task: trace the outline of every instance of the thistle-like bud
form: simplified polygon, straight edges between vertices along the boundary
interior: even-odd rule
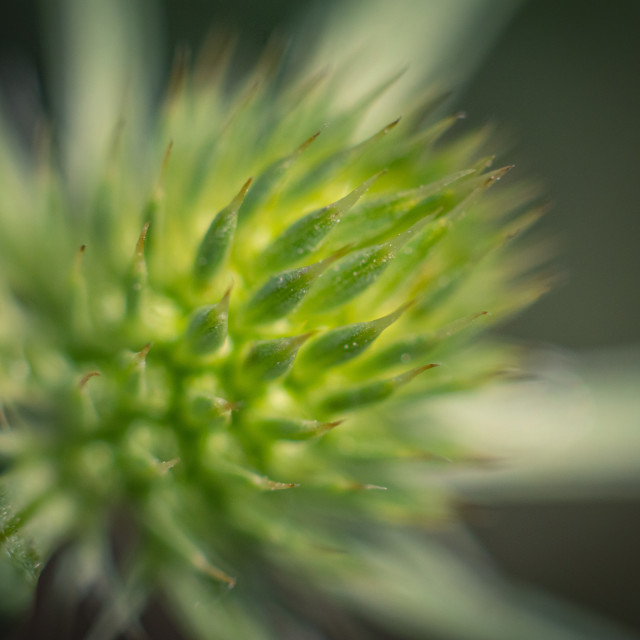
[[[271,565],[277,557],[303,567],[322,550],[343,548],[346,523],[422,519],[433,495],[379,460],[416,457],[426,464],[458,450],[422,428],[403,429],[395,409],[430,395],[468,388],[489,379],[506,365],[502,350],[469,349],[466,343],[484,327],[530,303],[544,288],[526,275],[535,259],[511,249],[512,239],[540,213],[517,188],[493,188],[511,167],[491,170],[479,137],[469,133],[453,144],[433,142],[459,118],[455,115],[422,128],[424,110],[420,104],[405,117],[361,134],[365,112],[392,81],[382,82],[349,109],[338,108],[331,86],[309,80],[287,87],[272,81],[270,59],[237,94],[199,68],[197,83],[181,64],[167,105],[143,131],[158,131],[157,139],[138,139],[136,127],[123,127],[115,153],[87,202],[99,201],[100,207],[78,207],[77,188],[51,166],[47,181],[25,169],[0,143],[0,195],[14,199],[17,207],[0,207],[0,537],[30,581],[63,543],[79,538],[84,558],[103,559],[109,535],[98,529],[118,512],[130,514],[136,547],[123,565],[122,585],[156,586],[183,609],[202,599],[204,614],[219,599],[241,614],[203,625],[205,638],[224,628],[228,638],[264,637],[247,625],[257,608],[241,599],[264,582],[264,593],[272,595]],[[113,573],[111,558],[88,567],[100,584]],[[116,623],[136,616],[117,595],[113,608]],[[238,600],[219,598],[219,590],[237,584]],[[147,168],[161,166],[151,188]],[[127,155],[136,148],[145,161]],[[101,626],[91,637],[106,637]]]

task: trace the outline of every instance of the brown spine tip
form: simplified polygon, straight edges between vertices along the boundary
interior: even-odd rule
[[[393,121],[386,126],[382,131],[384,132],[382,133],[387,133],[397,126],[401,120],[402,118],[403,117],[398,117]]]
[[[350,243],[342,247],[322,261],[326,266],[329,266],[349,253],[354,247],[356,243]]]
[[[485,181],[485,186],[489,186],[493,184],[498,181],[513,169],[516,165],[512,164],[501,168],[492,173]]]
[[[150,224],[148,220],[144,225],[139,236],[138,240],[136,244],[136,251],[135,249],[136,256],[140,258],[143,257],[146,237]]]
[[[163,172],[165,170],[169,160],[172,151],[173,145],[174,144],[173,139],[170,139],[169,143],[168,143],[163,159],[162,168]]]
[[[83,257],[86,251],[86,244],[82,244],[77,251],[75,256],[74,265],[74,271],[76,275],[79,272],[83,261]]]
[[[394,315],[399,318],[401,316],[410,309],[416,304],[415,298],[408,301],[400,306],[396,310],[392,315]]]
[[[91,371],[83,376],[79,382],[78,385],[78,389],[82,391],[86,385],[89,380],[94,377],[102,375],[100,371]]]
[[[319,130],[302,143],[296,150],[294,153],[301,153],[309,147],[320,134],[322,130]]]
[[[244,198],[249,188],[253,181],[253,177],[249,177],[242,187],[239,192],[239,196],[240,195]]]
[[[422,373],[426,371],[434,368],[440,366],[438,363],[432,363],[415,368],[400,376],[403,382],[409,382]]]
[[[344,423],[345,419],[340,419],[335,421],[321,423],[317,424],[314,430],[316,436],[321,436],[328,432],[332,430],[343,423]]]
[[[241,405],[241,403],[237,401],[225,401],[222,407],[223,412],[228,413],[238,409]]]
[[[162,163],[154,191],[154,197],[157,198],[161,196],[162,192],[162,187],[164,180],[164,178],[170,157],[173,146],[173,141],[174,140],[170,139],[164,154]]]
[[[223,308],[227,308],[228,309],[230,297],[234,285],[233,281],[228,287],[223,296],[218,304],[222,305]]]
[[[191,560],[195,568],[217,581],[227,584],[230,589],[236,586],[236,579],[230,576],[210,563],[200,552],[196,552],[192,557]]]
[[[141,366],[145,366],[147,356],[152,346],[152,342],[149,342],[138,352],[133,356],[133,361],[135,365]]]
[[[308,340],[319,333],[319,330],[315,329],[317,330],[312,330],[306,333],[295,336],[291,339],[291,343],[295,346],[300,347]]]

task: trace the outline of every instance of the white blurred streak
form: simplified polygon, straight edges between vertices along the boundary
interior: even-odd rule
[[[145,1],[117,0],[58,0],[44,5],[49,29],[50,73],[55,115],[64,133],[63,162],[72,189],[80,198],[91,190],[127,103],[127,126],[134,127],[141,125],[139,119],[147,108],[154,77],[160,70],[156,55],[157,26],[151,3]]]
[[[472,470],[451,473],[446,480],[466,494],[485,499],[515,500],[530,499],[591,499],[595,496],[606,498],[629,495],[640,495],[640,398],[640,346],[629,346],[625,348],[570,354],[547,350],[540,352],[525,368],[536,377],[528,382],[496,386],[461,398],[444,399],[432,405],[433,414],[444,426],[447,433],[454,433],[465,443],[496,456],[503,461],[496,470]]]
[[[362,95],[374,84],[406,67],[407,73],[400,86],[402,90],[391,92],[377,107],[376,112],[392,117],[403,91],[414,91],[418,87],[436,83],[448,90],[460,89],[463,83],[480,63],[484,54],[507,21],[520,4],[520,0],[391,0],[352,0],[338,5],[338,10],[329,22],[327,33],[317,55],[318,64],[340,69],[344,76],[344,99],[349,102]],[[345,70],[345,60],[353,62]]]

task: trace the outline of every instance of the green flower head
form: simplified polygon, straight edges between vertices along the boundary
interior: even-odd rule
[[[178,68],[165,102],[142,132],[131,127],[126,106],[96,178],[78,191],[49,152],[29,162],[4,137],[0,151],[0,543],[27,578],[34,579],[55,550],[71,540],[77,577],[111,575],[115,565],[128,614],[110,618],[114,633],[141,609],[146,594],[159,589],[187,611],[195,600],[210,598],[218,623],[204,637],[269,638],[268,614],[254,594],[285,609],[285,598],[272,587],[274,574],[345,561],[342,553],[365,527],[377,522],[429,522],[447,510],[441,490],[424,488],[432,465],[465,457],[465,451],[432,432],[428,424],[412,425],[401,419],[404,408],[429,396],[468,388],[489,379],[506,364],[503,347],[471,340],[482,328],[527,304],[540,293],[541,284],[528,275],[532,256],[512,250],[510,240],[540,214],[527,206],[531,191],[509,185],[492,188],[512,167],[495,168],[483,154],[485,132],[441,139],[459,116],[438,120],[424,102],[403,105],[404,118],[362,131],[364,115],[392,82],[382,82],[347,108],[338,104],[331,78],[305,72],[285,81],[278,77],[278,65],[263,64],[240,86],[228,91],[223,62],[214,65]],[[125,558],[112,556],[113,530],[128,529]],[[420,483],[406,465],[420,465]]]

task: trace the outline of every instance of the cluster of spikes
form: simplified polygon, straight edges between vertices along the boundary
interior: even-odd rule
[[[315,76],[289,85],[276,81],[264,65],[233,94],[223,90],[223,64],[208,73],[179,71],[141,156],[136,132],[118,125],[101,176],[79,205],[49,156],[25,167],[3,148],[0,259],[3,327],[0,331],[0,545],[33,578],[54,550],[70,539],[106,547],[115,512],[133,523],[138,547],[129,560],[132,575],[162,574],[162,567],[171,567],[171,585],[194,574],[229,587],[254,561],[284,549],[292,556],[343,548],[344,541],[329,522],[344,520],[422,521],[441,511],[441,499],[393,472],[393,462],[412,459],[425,466],[463,459],[469,453],[431,433],[427,424],[408,426],[401,419],[403,408],[423,398],[473,387],[505,368],[504,349],[469,338],[534,300],[545,288],[540,276],[530,275],[535,252],[511,248],[513,238],[537,219],[542,210],[529,205],[532,191],[517,185],[491,189],[512,167],[493,168],[493,158],[481,155],[489,133],[482,131],[441,140],[460,115],[433,121],[434,102],[417,101],[404,117],[367,133],[359,123],[392,81],[381,84],[348,107],[337,107],[330,78]]]

